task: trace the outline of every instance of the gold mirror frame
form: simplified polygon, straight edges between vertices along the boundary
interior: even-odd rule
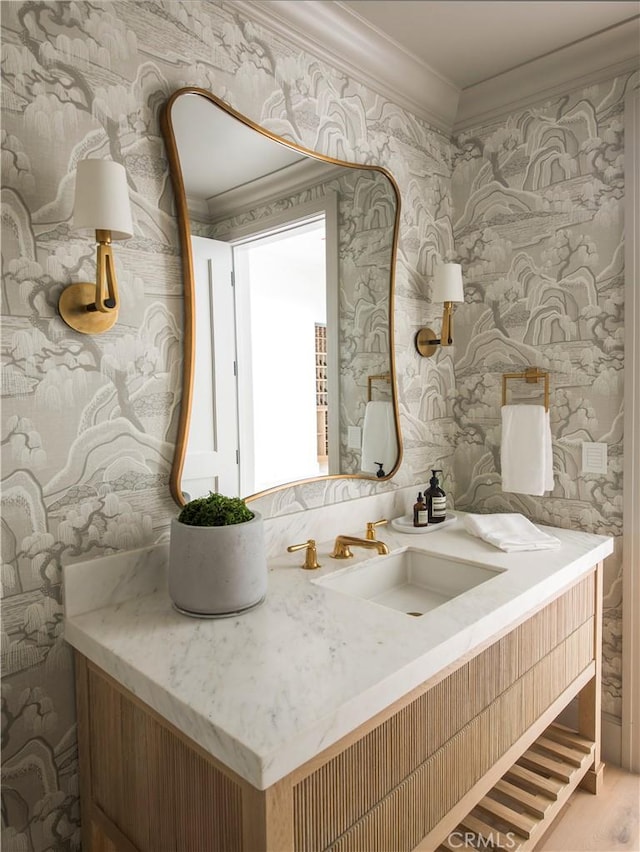
[[[390,473],[380,478],[359,473],[323,475],[284,483],[244,498],[248,501],[294,486],[317,481],[339,479],[360,479],[368,481],[387,481],[393,477],[401,464],[403,448],[400,428],[394,348],[394,316],[395,280],[401,204],[399,187],[391,174],[384,167],[367,164],[351,163],[320,154],[272,133],[238,112],[211,92],[197,87],[184,87],[173,93],[163,107],[160,122],[169,161],[170,173],[175,199],[181,250],[184,288],[183,389],[174,456],[170,479],[170,493],[179,507],[185,504],[181,483],[185,461],[193,401],[193,392],[195,369],[195,284],[191,240],[191,228],[183,177],[171,116],[171,109],[175,101],[184,94],[200,95],[249,128],[274,141],[302,154],[325,163],[355,169],[378,171],[388,179],[395,193],[396,205],[391,251],[389,293],[389,355],[392,399],[398,451],[396,462]]]

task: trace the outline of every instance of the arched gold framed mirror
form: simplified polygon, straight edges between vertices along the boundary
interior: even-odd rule
[[[313,152],[253,123],[207,90],[186,87],[174,93],[165,106],[161,120],[176,201],[184,280],[184,340],[183,391],[170,491],[178,504],[212,490],[251,499],[297,483],[339,478],[390,479],[400,464],[402,451],[397,400],[393,338],[394,285],[401,197],[393,177],[382,167],[350,163]]]

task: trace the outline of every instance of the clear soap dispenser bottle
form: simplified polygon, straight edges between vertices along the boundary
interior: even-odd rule
[[[430,480],[430,486],[425,492],[425,497],[427,506],[428,524],[436,524],[444,521],[446,517],[446,494],[439,484],[437,473],[442,473],[442,470],[432,469],[432,476]]]

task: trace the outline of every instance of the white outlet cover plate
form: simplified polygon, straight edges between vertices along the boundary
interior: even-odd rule
[[[361,447],[362,436],[361,427],[353,426],[348,426],[348,447],[352,449],[360,449]]]
[[[595,473],[606,474],[607,470],[607,444],[595,442],[582,442],[582,473]]]

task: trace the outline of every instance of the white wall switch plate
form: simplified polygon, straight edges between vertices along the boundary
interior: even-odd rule
[[[361,427],[349,426],[348,429],[348,447],[352,449],[361,449]]]
[[[606,474],[607,470],[607,444],[594,442],[582,442],[582,473],[595,473]]]

